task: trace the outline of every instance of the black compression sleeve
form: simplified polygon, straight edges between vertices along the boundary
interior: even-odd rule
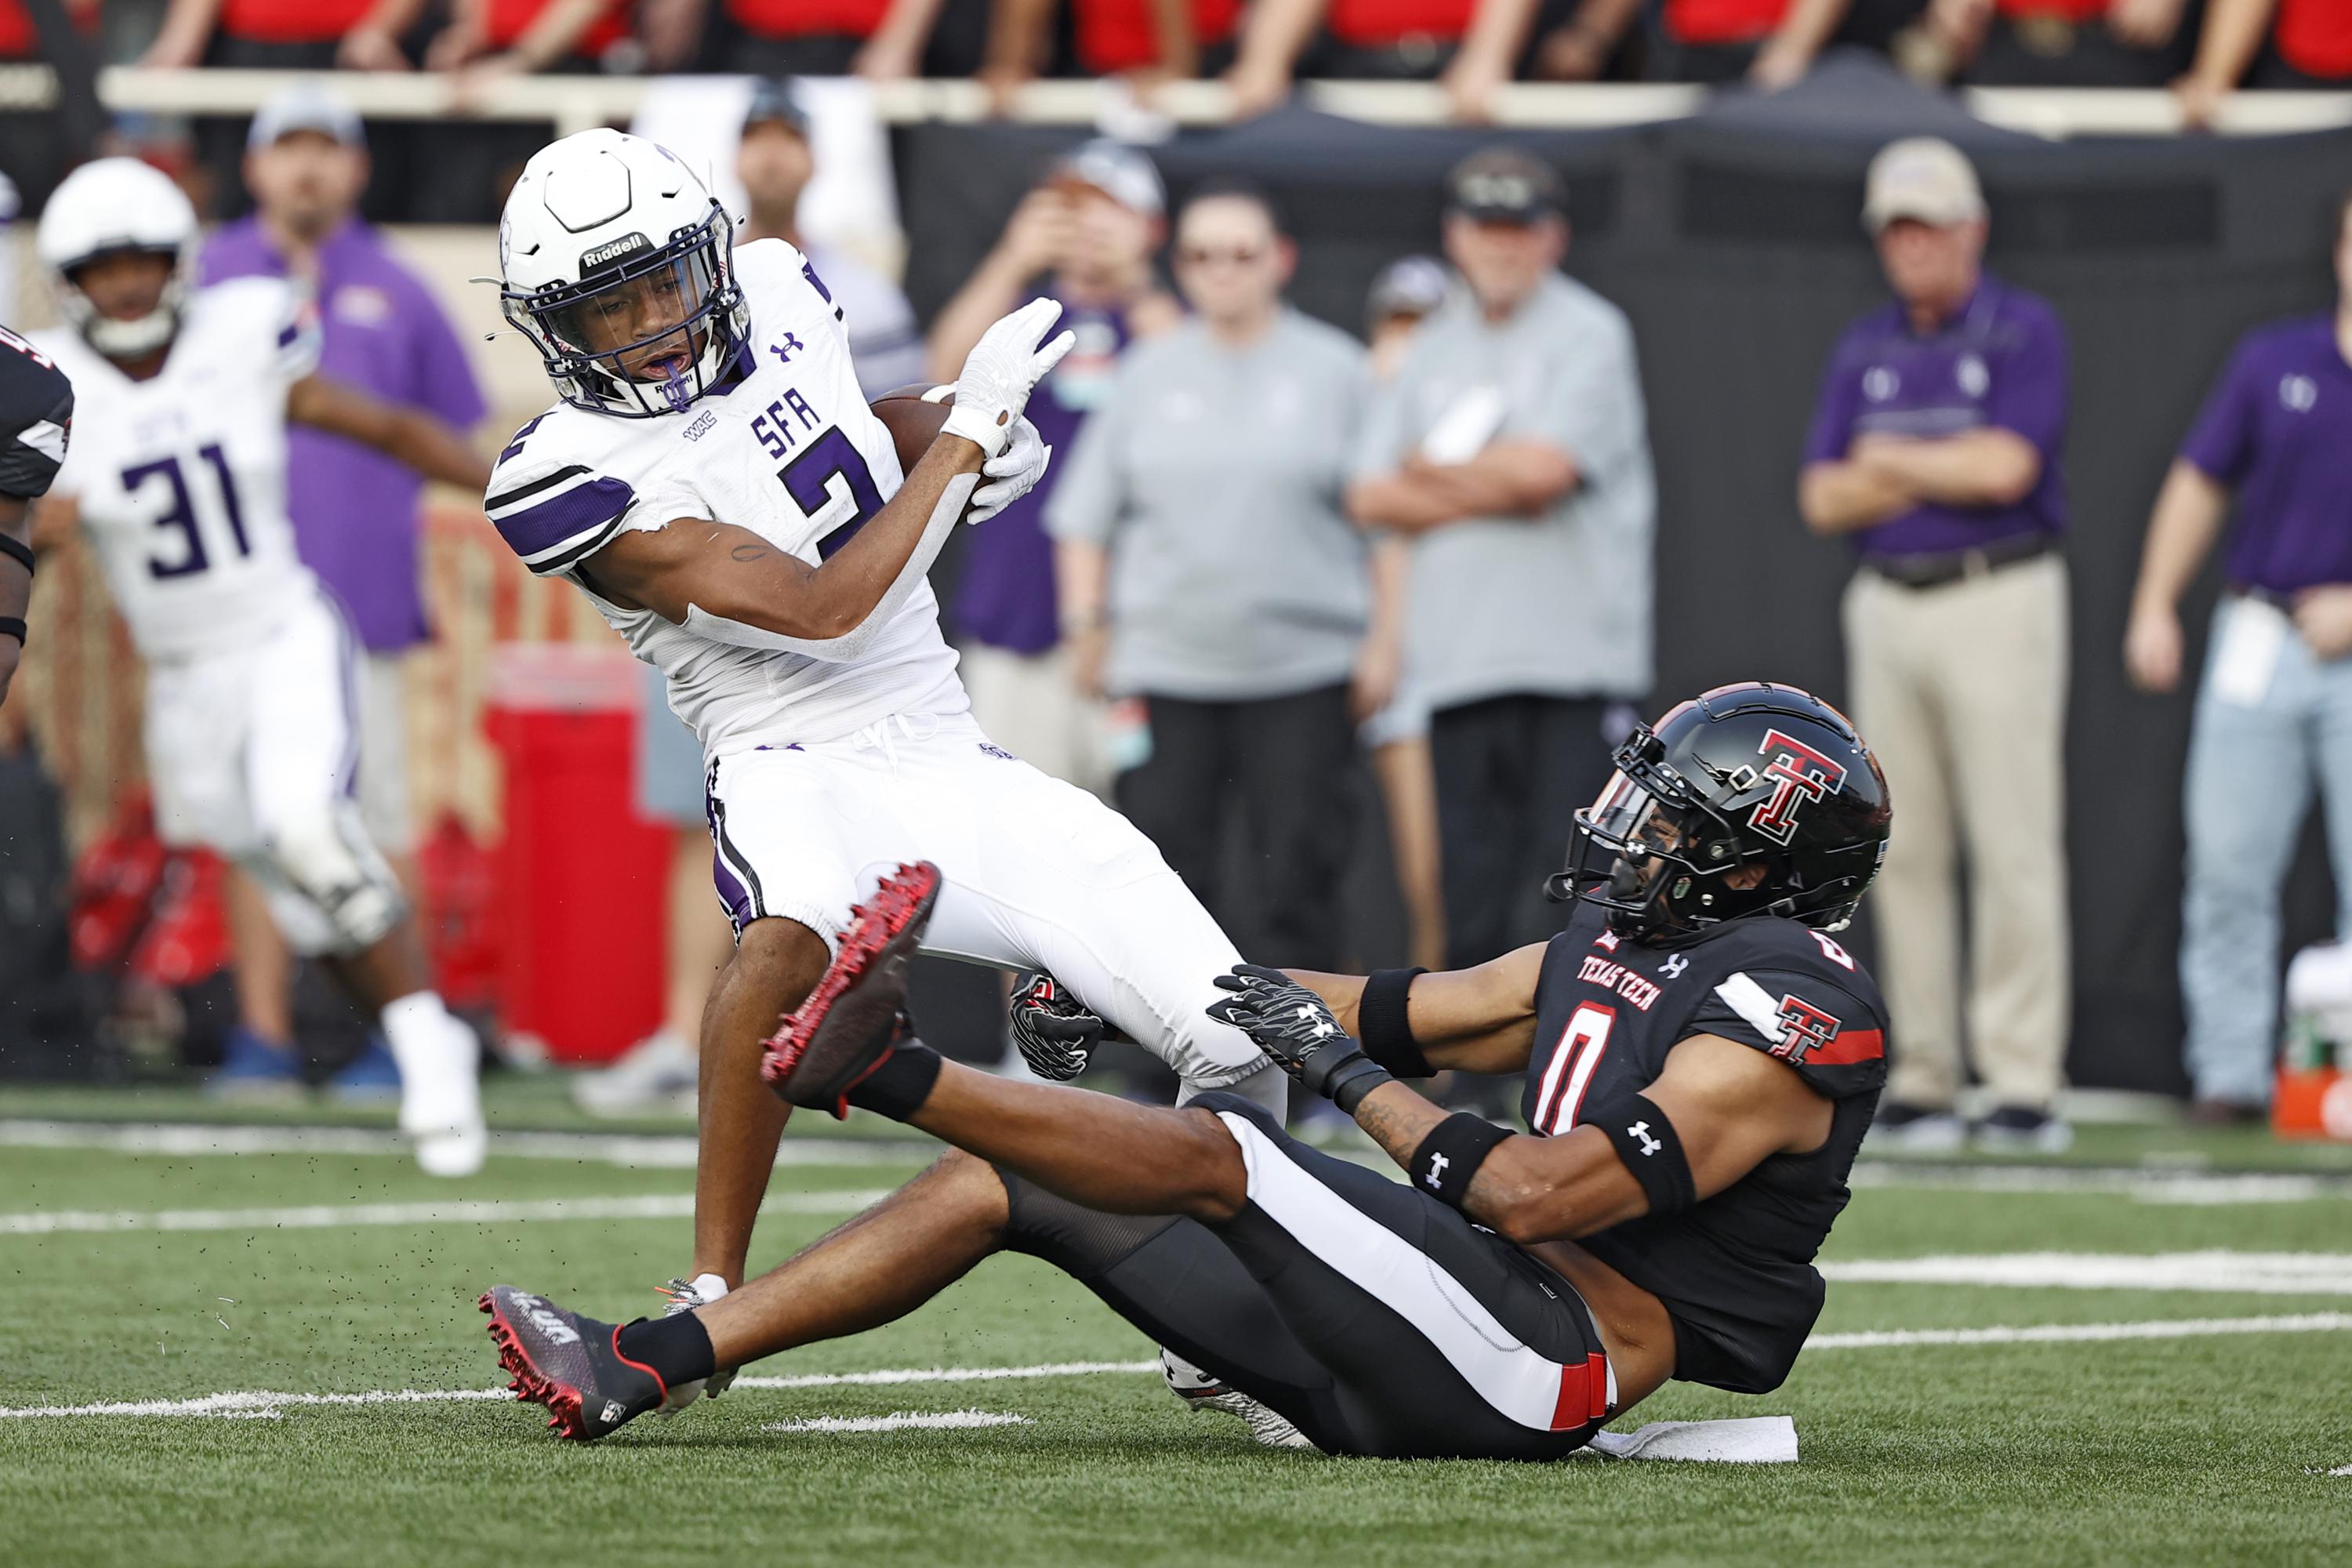
[[[1646,1095],[1630,1094],[1580,1118],[1581,1124],[1596,1127],[1609,1137],[1620,1159],[1644,1191],[1653,1215],[1673,1214],[1689,1208],[1696,1200],[1695,1184],[1683,1147],[1670,1120]]]
[[[1377,971],[1367,979],[1358,1003],[1358,1041],[1366,1055],[1394,1076],[1402,1078],[1428,1078],[1434,1070],[1412,1035],[1407,1014],[1407,995],[1412,980],[1427,971],[1419,967],[1407,969],[1394,968]]]

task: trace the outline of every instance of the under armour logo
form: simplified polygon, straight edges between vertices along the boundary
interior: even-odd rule
[[[1334,1033],[1335,1025],[1328,1016],[1318,1016],[1318,1010],[1310,1004],[1302,1004],[1297,1009],[1296,1016],[1302,1022],[1313,1021],[1312,1034],[1318,1039]]]
[[[1442,1173],[1450,1164],[1450,1157],[1441,1152],[1433,1155],[1430,1170],[1424,1178],[1424,1183],[1433,1190],[1440,1189]]]
[[[784,342],[781,345],[772,345],[770,352],[776,356],[780,363],[790,364],[792,353],[803,350],[805,346],[789,330],[784,335]]]
[[[1645,1120],[1631,1125],[1626,1129],[1627,1134],[1640,1142],[1642,1154],[1646,1157],[1654,1154],[1663,1147],[1662,1142],[1650,1136],[1647,1121]]]
[[[1688,968],[1688,961],[1684,954],[1678,952],[1671,955],[1667,961],[1662,967],[1662,975],[1667,979],[1679,978]]]

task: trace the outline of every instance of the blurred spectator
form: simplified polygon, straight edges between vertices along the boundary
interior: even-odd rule
[[[2061,456],[2069,401],[2063,331],[2048,304],[1981,271],[1987,213],[1973,166],[1948,142],[1917,137],[1886,146],[1870,164],[1864,213],[1895,300],[1850,326],[1830,355],[1805,455],[1800,506],[1813,532],[1853,537],[1862,561],[1843,607],[1857,725],[1871,737],[1904,818],[1874,893],[1883,976],[1904,1032],[1879,1117],[1886,1138],[1923,1148],[1954,1148],[1966,1134],[1953,1109],[1960,1079],[1958,858],[1965,842],[1969,864],[1969,1029],[1977,1067],[1998,1105],[1979,1131],[1989,1145],[2057,1150],[2069,1131],[2050,1111],[2060,1083],[2069,1010],[2062,747],[2068,646]]]
[[[789,82],[771,79],[756,86],[745,117],[736,169],[749,196],[750,213],[735,237],[738,246],[770,237],[782,238],[803,251],[842,310],[859,384],[869,398],[923,379],[926,364],[924,346],[911,307],[897,286],[844,251],[801,235],[797,226],[797,204],[815,172],[806,114]]]
[[[1459,113],[1474,121],[1487,117],[1493,88],[1509,79],[1531,20],[1531,0],[1258,0],[1245,21],[1237,60],[1228,75],[1236,119],[1265,112],[1288,97],[1295,76],[1402,80],[1443,78]]]
[[[551,70],[593,70],[608,51],[627,44],[630,35],[622,0],[449,0],[449,22],[426,46],[422,62],[427,69],[456,72],[461,105],[481,106],[504,79]],[[406,0],[411,15],[390,25],[394,34],[404,30],[425,0]]]
[[[1394,382],[1379,394],[1356,459],[1348,506],[1359,523],[1412,539],[1404,667],[1430,710],[1452,966],[1470,966],[1558,928],[1540,900],[1541,884],[1562,860],[1577,809],[1596,796],[1610,773],[1610,749],[1651,681],[1651,568],[1655,496],[1633,343],[1623,312],[1558,269],[1570,240],[1559,182],[1551,167],[1512,149],[1491,149],[1468,158],[1449,175],[1444,247],[1466,286],[1422,323]]]
[[[1920,79],[1937,82],[1958,79],[1974,85],[2047,87],[2158,87],[2175,78],[2188,65],[2193,35],[2181,25],[2191,0],[1931,0],[1918,26],[1907,35],[1902,52],[1904,67]]]
[[[171,0],[161,28],[139,64],[156,68],[183,68],[202,65],[243,68],[318,70],[335,66],[345,36],[370,33],[381,26],[376,13],[415,8],[422,0]]]
[[[1150,158],[1115,142],[1096,141],[1065,157],[1016,209],[998,244],[935,320],[929,340],[933,378],[950,381],[985,328],[1042,285],[1066,309],[1060,324],[1076,333],[1076,345],[1033,395],[1026,415],[1066,459],[1086,420],[1106,395],[1118,359],[1131,342],[1173,328],[1181,310],[1157,284],[1150,263],[1164,231],[1164,193]],[[1057,605],[1055,556],[1040,520],[1066,468],[1057,462],[1036,489],[970,536],[953,611],[974,718],[992,739],[1049,773],[1098,789],[1105,783],[1096,706],[1078,693],[1063,634],[1083,642],[1101,637],[1099,626],[1063,620]]]
[[[656,68],[756,74],[769,77],[861,75],[884,80],[922,75],[923,58],[946,0],[643,0],[642,25]]]
[[[1233,64],[1242,0],[1071,0],[1074,65],[1086,77],[1128,76],[1142,86],[1157,80],[1221,74]],[[994,0],[983,73],[1003,106],[1012,89],[1044,73],[1051,67],[1058,0]]]
[[[2184,641],[2177,606],[2221,535],[2233,489],[2239,503],[2191,735],[2185,798],[2188,852],[2180,966],[2195,1121],[2210,1125],[2258,1119],[2270,1098],[2278,1004],[2282,892],[2315,786],[2323,794],[2338,897],[2338,938],[2352,938],[2352,196],[2336,210],[2336,307],[2329,313],[2258,328],[2242,339],[2176,459],[2153,512],[2125,649],[2131,679],[2146,691],[2171,691],[2181,678]]]
[[[2190,128],[2210,127],[2221,100],[2239,85],[2266,89],[2341,89],[2352,81],[2352,6],[2342,0],[2209,0],[2191,69],[2173,86]]]
[[[1127,356],[1070,457],[1046,517],[1058,550],[1065,615],[1098,631],[1080,640],[1078,680],[1143,700],[1150,750],[1117,778],[1117,803],[1224,926],[1241,928],[1220,877],[1227,805],[1237,803],[1255,862],[1266,962],[1316,969],[1339,963],[1339,885],[1351,843],[1348,785],[1357,721],[1385,705],[1395,688],[1397,629],[1392,607],[1373,605],[1366,542],[1339,508],[1348,451],[1359,430],[1365,392],[1362,351],[1352,337],[1288,309],[1282,297],[1297,256],[1262,195],[1213,184],[1190,201],[1178,220],[1174,271],[1193,317]]]
[[[1802,78],[1823,49],[1835,45],[1856,47],[1882,54],[1898,54],[1925,9],[1926,0],[1782,0],[1782,15],[1743,68],[1738,58],[1752,47],[1738,41],[1727,28],[1710,28],[1700,17],[1747,0],[1717,0],[1694,9],[1690,46],[1669,53],[1652,75],[1668,79],[1730,80],[1743,69],[1754,85],[1775,91]]]
[[[320,308],[323,373],[390,403],[424,408],[460,430],[479,424],[487,411],[466,353],[440,304],[355,211],[370,174],[362,123],[349,106],[314,84],[299,84],[268,100],[251,123],[243,173],[257,211],[213,236],[203,251],[200,274],[205,284],[251,275],[297,278],[310,285]],[[297,425],[288,436],[287,501],[300,556],[340,599],[366,650],[360,695],[362,759],[358,797],[371,837],[415,889],[404,668],[409,654],[432,636],[421,591],[419,505],[423,483],[408,468],[343,438]],[[292,1040],[289,957],[257,889],[240,872],[230,879],[242,1025],[276,1047]],[[388,1055],[359,1070],[396,1087]]]
[[[585,1110],[613,1115],[690,1107],[698,1074],[699,1019],[713,978],[732,952],[732,931],[711,890],[703,755],[694,735],[670,710],[667,679],[658,668],[641,667],[635,786],[639,813],[673,829],[673,848],[666,891],[665,1005],[661,1024],[610,1067],[575,1079],[573,1094]],[[804,113],[789,82],[771,79],[756,84],[746,111],[736,166],[751,207],[735,239],[738,246],[779,237],[803,249],[843,310],[859,384],[869,399],[923,378],[924,349],[907,300],[894,285],[846,255],[798,235],[797,203],[814,172]]]
[[[1410,963],[1432,970],[1445,967],[1446,943],[1435,780],[1429,742],[1428,707],[1412,688],[1410,669],[1400,669],[1396,693],[1385,707],[1363,722],[1360,731],[1383,798],[1399,889],[1407,919]],[[1374,383],[1384,385],[1395,380],[1419,324],[1444,302],[1450,285],[1444,268],[1433,258],[1410,255],[1383,268],[1370,291],[1367,307],[1368,363]],[[1402,608],[1410,570],[1409,545],[1385,535],[1375,542],[1372,557],[1376,601]]]

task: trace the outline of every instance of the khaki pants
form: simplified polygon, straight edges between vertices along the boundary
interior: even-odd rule
[[[1930,589],[1909,589],[1864,569],[1851,584],[1843,605],[1855,722],[1885,768],[1895,815],[1889,851],[1871,900],[1895,1043],[1886,1098],[1913,1106],[1949,1108],[1961,1080],[1958,902],[1958,851],[1966,843],[1970,874],[1969,1035],[1978,1072],[2000,1105],[2046,1109],[2060,1086],[2069,1009],[2069,948],[2063,831],[2063,732],[2068,653],[2066,569],[2054,554]]]

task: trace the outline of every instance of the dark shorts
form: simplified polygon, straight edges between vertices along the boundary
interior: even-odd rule
[[[1611,1379],[1590,1314],[1566,1282],[1514,1246],[1407,1184],[1321,1152],[1289,1137],[1261,1108],[1233,1094],[1208,1093],[1190,1104],[1219,1114],[1241,1145],[1250,1173],[1248,1205],[1230,1222],[1213,1226],[1181,1217],[1110,1215],[1084,1208],[1001,1171],[1011,1200],[1007,1246],[1061,1267],[1160,1344],[1279,1411],[1326,1452],[1394,1458],[1559,1458],[1584,1446],[1609,1414]]]

